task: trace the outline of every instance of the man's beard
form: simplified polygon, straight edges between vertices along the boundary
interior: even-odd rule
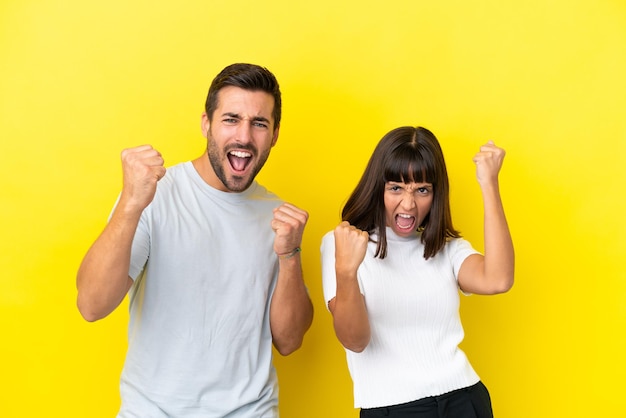
[[[270,153],[270,148],[264,151],[259,157],[258,161],[246,177],[233,175],[229,180],[226,175],[226,171],[223,166],[230,163],[227,156],[229,150],[225,148],[224,152],[218,149],[209,130],[207,133],[208,144],[207,149],[208,158],[213,169],[216,175],[229,192],[242,192],[249,188],[256,176],[264,165],[268,158]],[[241,145],[232,148],[243,149],[248,151],[255,157],[258,153],[257,148],[250,146],[245,146]]]

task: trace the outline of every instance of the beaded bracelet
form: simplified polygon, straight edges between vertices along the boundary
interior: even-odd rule
[[[301,248],[300,247],[296,247],[295,249],[288,253],[281,254],[277,254],[279,259],[288,259],[294,257],[297,253],[301,252]]]

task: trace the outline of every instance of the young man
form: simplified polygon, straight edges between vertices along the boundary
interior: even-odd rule
[[[94,321],[105,317],[117,307],[128,292],[130,299],[129,346],[121,381],[122,404],[118,417],[278,417],[277,377],[272,362],[272,343],[283,356],[299,348],[312,321],[313,308],[302,277],[300,246],[308,214],[295,206],[281,201],[254,180],[278,138],[281,114],[281,94],[275,76],[262,66],[235,63],[226,68],[212,81],[201,122],[203,135],[207,138],[207,150],[199,158],[166,169],[160,153],[149,145],[124,150],[122,154],[123,186],[119,199],[107,225],[85,256],[77,274],[78,308],[86,320]]]

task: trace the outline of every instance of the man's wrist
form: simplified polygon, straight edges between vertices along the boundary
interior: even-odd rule
[[[301,252],[301,248],[299,246],[297,247],[291,251],[286,253],[277,253],[278,258],[281,259],[286,260],[284,259],[289,259],[295,256],[299,253]]]

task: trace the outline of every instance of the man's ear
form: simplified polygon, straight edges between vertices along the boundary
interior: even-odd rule
[[[271,146],[273,147],[276,143],[278,139],[280,126],[277,126],[274,130]]]
[[[208,133],[210,129],[210,121],[206,112],[203,112],[201,118],[201,130],[204,137],[208,139]]]

